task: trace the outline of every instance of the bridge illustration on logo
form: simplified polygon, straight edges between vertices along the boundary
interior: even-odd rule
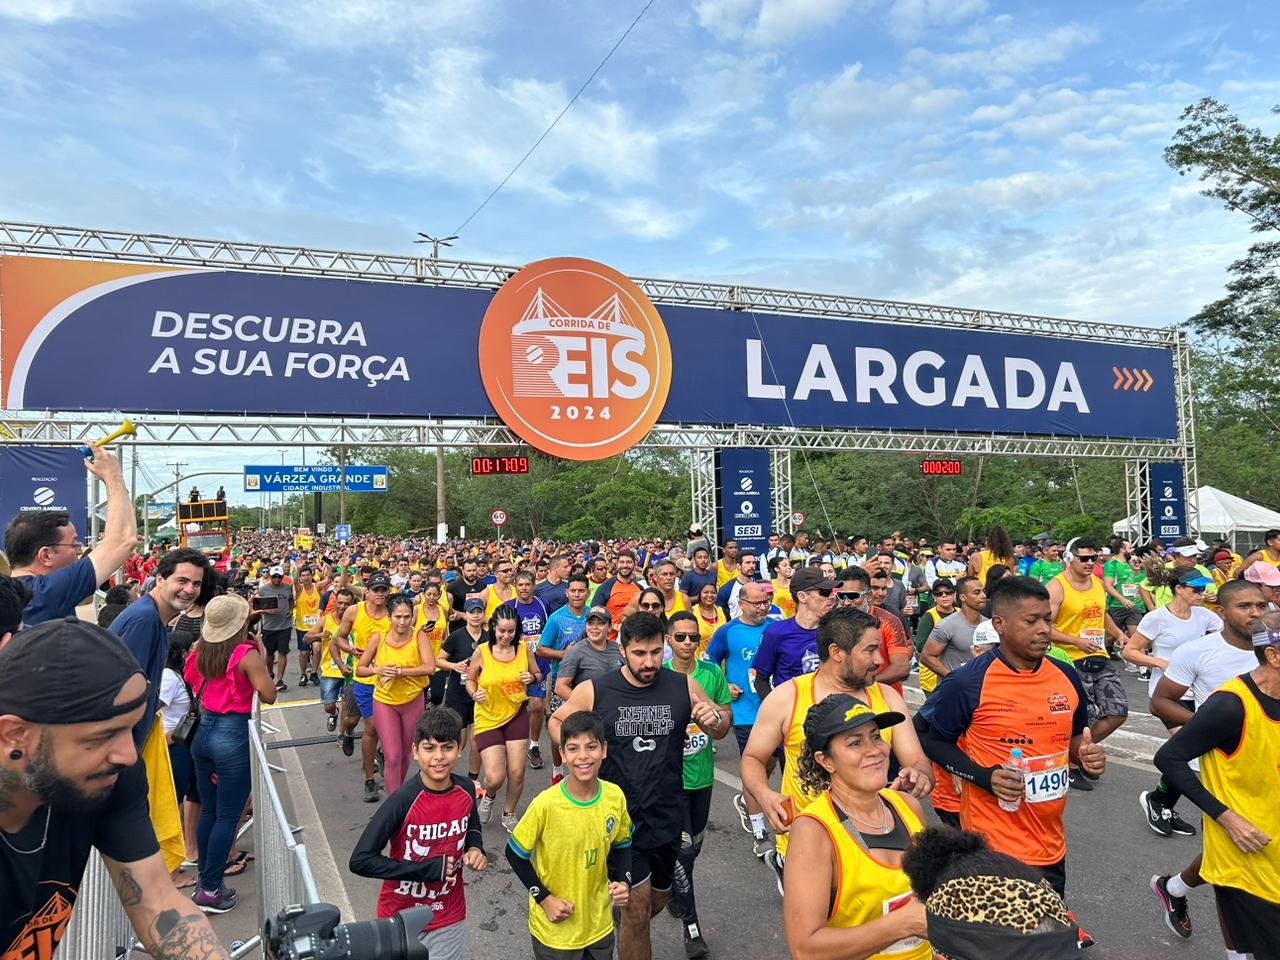
[[[569,397],[582,395],[581,385],[570,383],[570,375],[582,372],[582,362],[569,360],[565,355],[569,350],[581,348],[583,334],[593,334],[592,349],[602,355],[593,358],[590,397],[604,397],[609,395],[609,367],[605,357],[609,346],[603,338],[615,338],[629,343],[624,353],[644,354],[645,335],[628,315],[618,294],[614,292],[587,316],[575,316],[546,294],[542,286],[538,286],[519,322],[512,328],[512,379],[513,395],[521,397]]]

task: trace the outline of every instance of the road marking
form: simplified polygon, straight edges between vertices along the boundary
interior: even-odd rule
[[[343,872],[339,870],[303,770],[299,754],[295,748],[285,748],[278,752],[280,764],[285,767],[285,782],[292,801],[294,815],[302,831],[298,839],[304,844],[318,892],[322,898],[338,907],[341,918],[350,919],[355,915],[345,887]],[[281,733],[287,739],[291,738],[286,715],[281,715],[278,721]]]
[[[261,710],[275,710],[293,707],[315,705],[323,702],[319,699],[308,699],[304,700],[298,700],[272,704],[262,706]]]
[[[742,792],[742,782],[739,777],[733,774],[716,767],[714,773],[715,779],[739,792]]]

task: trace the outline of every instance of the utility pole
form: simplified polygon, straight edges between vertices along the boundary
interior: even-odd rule
[[[437,534],[437,542],[443,542],[447,537],[446,496],[445,483],[445,449],[443,445],[438,445],[436,449]]]
[[[175,462],[170,465],[174,468],[175,476],[175,482],[174,486],[175,496],[175,516],[177,516],[177,504],[181,502],[183,494],[181,488],[182,480],[181,469],[190,464],[182,462]]]
[[[345,480],[346,456],[347,449],[345,445],[339,445],[339,452],[340,477],[339,496],[339,523],[346,523],[346,515],[345,511],[346,503],[345,497],[346,493]]]

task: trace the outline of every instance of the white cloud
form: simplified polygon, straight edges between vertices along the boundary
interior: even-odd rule
[[[132,5],[128,0],[0,0],[0,19],[12,19],[46,26],[69,20],[88,20],[125,15],[131,11]]]
[[[957,88],[936,88],[919,75],[886,82],[862,79],[863,64],[855,63],[844,67],[832,80],[799,87],[790,99],[790,113],[799,123],[838,133],[847,133],[872,123],[910,122],[937,116],[966,99],[965,91]]]
[[[486,57],[474,49],[437,49],[412,70],[410,79],[378,91],[381,115],[369,121],[354,117],[352,123],[357,132],[348,146],[372,168],[487,189],[497,185],[569,101],[570,93],[563,84],[528,78],[507,78],[491,81],[485,75]],[[632,120],[620,102],[594,99],[589,92],[579,99],[508,185],[508,189],[532,189],[561,200],[568,194],[558,183],[570,170],[587,174],[613,187],[650,182],[655,176],[660,136]]]
[[[1032,72],[1043,66],[1062,62],[1078,49],[1097,43],[1102,37],[1096,28],[1070,22],[1039,35],[1015,37],[989,48],[952,52],[938,52],[919,47],[908,52],[907,63],[915,67],[942,72],[976,75],[990,79],[1018,77]]]
[[[743,41],[760,46],[781,46],[797,38],[837,23],[852,6],[866,7],[870,5],[866,0],[699,0],[695,8],[699,24],[721,40]],[[957,0],[963,4],[973,0]]]
[[[633,197],[615,201],[604,201],[598,204],[601,211],[617,226],[629,235],[645,240],[671,239],[685,232],[696,219],[696,215],[688,209],[674,210],[650,198]]]
[[[487,30],[496,16],[500,0],[449,0],[445,2],[421,2],[417,0],[254,0],[210,0],[214,6],[236,20],[246,20],[279,36],[292,47],[303,49],[348,49],[373,46],[399,47],[425,41],[458,43]],[[58,0],[62,2],[86,2],[82,0]],[[18,0],[22,2],[40,2],[36,0]]]
[[[915,40],[928,28],[940,25],[954,25],[985,11],[988,6],[988,0],[892,0],[888,13],[889,30],[898,39]]]

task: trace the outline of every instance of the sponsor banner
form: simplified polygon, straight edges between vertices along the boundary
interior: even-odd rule
[[[471,418],[499,416],[524,439],[554,455],[593,460],[633,445],[655,422],[946,431],[1173,440],[1178,432],[1172,350],[1019,334],[671,306],[655,309],[631,281],[606,266],[570,259],[542,261],[520,270],[499,292],[380,282],[8,257],[0,259],[0,393],[9,409],[245,412],[259,413]]]
[[[148,499],[146,503],[146,516],[148,520],[163,521],[173,517],[177,511],[177,504],[173,501],[156,501]]]
[[[767,539],[773,528],[770,455],[767,450],[725,449],[717,452],[720,507],[722,520],[720,540],[735,539],[741,549],[750,547],[756,550],[759,561],[763,566],[763,552],[767,547]]]
[[[351,524],[340,523],[335,525],[334,531],[336,540],[340,542],[345,542],[350,540],[352,535]]]
[[[244,468],[244,489],[246,493],[273,492],[338,492],[344,485],[342,468],[337,465],[288,466],[274,465],[256,466],[247,464]],[[388,466],[349,466],[345,468],[345,488],[347,492],[387,492]]]
[[[1179,538],[1190,536],[1187,520],[1185,483],[1182,465],[1175,463],[1150,463],[1149,468],[1149,494],[1151,503],[1153,535],[1167,544]]]
[[[84,459],[75,447],[0,446],[0,516],[5,524],[20,514],[46,510],[67,511],[82,541],[89,539],[87,476]]]

